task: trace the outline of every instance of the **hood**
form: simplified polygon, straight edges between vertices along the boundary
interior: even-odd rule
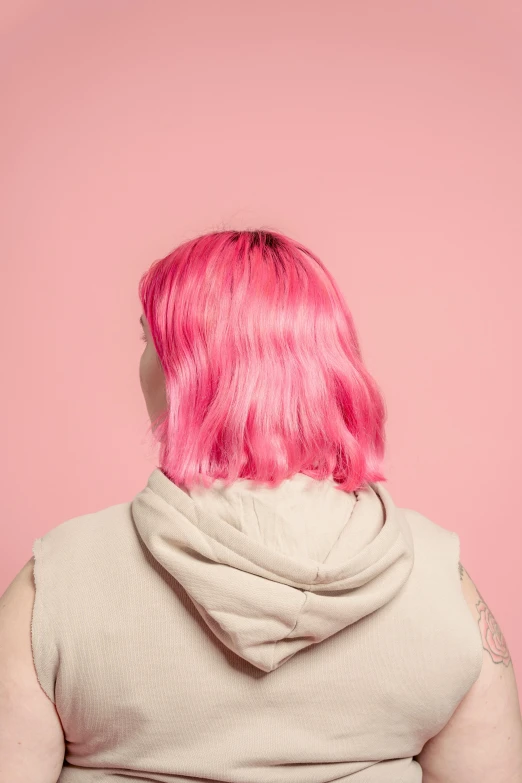
[[[220,479],[210,488],[181,489],[156,467],[143,490],[132,501],[132,512],[137,531],[153,558],[180,583],[215,636],[232,651],[266,673],[278,668],[303,648],[320,642],[390,602],[406,581],[413,567],[413,545],[408,522],[381,483],[373,483],[351,494],[338,490],[332,478],[318,481],[299,472],[272,489],[241,478],[227,488]]]

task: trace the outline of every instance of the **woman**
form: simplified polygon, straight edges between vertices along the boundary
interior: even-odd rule
[[[280,233],[260,231],[223,231],[199,237],[152,265],[139,284],[145,344],[139,375],[153,431],[160,447],[159,464],[134,500],[59,524],[34,544],[34,555],[5,592],[1,610],[1,783],[84,783],[92,781],[234,781],[238,783],[310,783],[348,780],[358,783],[510,783],[522,780],[522,730],[516,684],[508,649],[488,607],[459,561],[459,537],[413,510],[398,508],[382,482],[385,407],[377,386],[364,366],[350,313],[330,273],[313,253]]]

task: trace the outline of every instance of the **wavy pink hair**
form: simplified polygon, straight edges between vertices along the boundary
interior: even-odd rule
[[[165,377],[167,408],[151,426],[160,447],[160,468],[176,484],[190,487],[198,483],[208,488],[216,477],[228,484],[239,478],[253,480],[273,487],[298,472],[320,479],[332,476],[339,489],[350,492],[367,483],[386,480],[381,471],[384,448],[385,405],[377,385],[363,363],[352,316],[331,274],[316,255],[299,243],[278,232],[257,230],[211,232],[183,244],[163,259],[155,261],[139,282],[139,296]]]

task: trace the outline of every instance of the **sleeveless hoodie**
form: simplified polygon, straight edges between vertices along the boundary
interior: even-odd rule
[[[241,478],[228,488],[219,480],[212,487],[189,490],[176,485],[157,467],[135,499],[61,523],[33,544],[36,593],[31,632],[34,663],[41,687],[56,706],[66,737],[66,753],[59,783],[113,783],[130,780],[169,783],[343,783],[421,783],[422,771],[415,758],[427,740],[441,730],[480,673],[482,654],[481,636],[463,597],[458,570],[459,537],[413,510],[398,508],[382,483],[373,483],[353,493],[340,492],[332,478],[320,481],[297,473],[273,489]]]

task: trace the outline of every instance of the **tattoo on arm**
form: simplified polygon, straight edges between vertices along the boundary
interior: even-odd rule
[[[474,584],[474,586],[479,598],[475,605],[479,616],[478,623],[484,650],[488,652],[492,660],[496,664],[501,664],[507,667],[511,664],[511,659],[507,644],[498,624],[488,606]],[[465,573],[471,579],[459,561],[459,571],[461,582]]]
[[[479,614],[478,622],[484,648],[490,655],[494,663],[501,664],[507,667],[511,664],[510,654],[506,642],[498,624],[486,603],[479,594],[479,599],[475,605]]]

